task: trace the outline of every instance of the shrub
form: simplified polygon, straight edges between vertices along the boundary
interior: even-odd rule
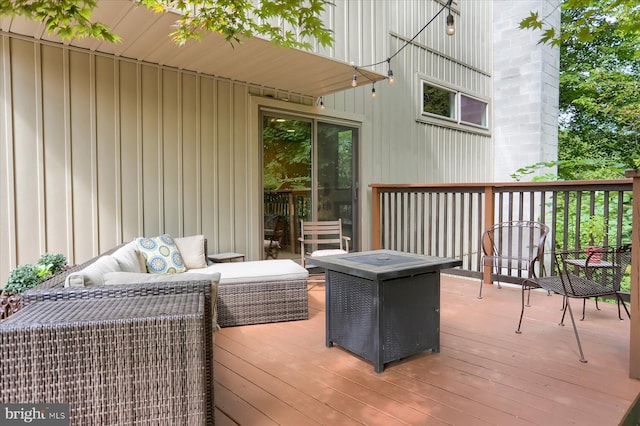
[[[21,293],[37,285],[43,281],[39,273],[40,269],[37,265],[27,264],[17,266],[17,267],[11,270],[9,278],[4,288],[5,292],[12,292]]]
[[[36,286],[48,278],[52,275],[62,272],[67,263],[64,255],[60,254],[53,254],[45,253],[40,258],[36,264],[28,264],[20,265],[11,270],[9,278],[3,290],[8,293],[12,292],[21,293]]]
[[[51,275],[55,275],[63,271],[67,263],[65,256],[59,253],[55,254],[47,253],[41,254],[41,256],[37,263],[37,264],[47,268]]]

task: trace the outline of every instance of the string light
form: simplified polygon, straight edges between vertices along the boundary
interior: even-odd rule
[[[372,98],[376,98],[376,95],[375,84],[374,82],[372,88],[371,92],[371,96]]]
[[[322,110],[324,110],[325,107],[324,106],[323,96],[322,96],[318,98],[316,104]]]
[[[354,72],[351,85],[356,88],[357,84],[357,78],[356,73],[358,72],[374,84],[374,81],[357,68],[368,68],[377,66],[386,62],[388,63],[388,68],[387,77],[389,84],[393,84],[395,80],[393,72],[391,68],[391,60],[401,52],[405,47],[413,42],[445,9],[448,9],[448,14],[446,18],[446,23],[447,27],[446,32],[450,37],[455,34],[454,18],[451,12],[451,5],[453,0],[448,0],[446,4],[408,41],[407,41],[393,54],[385,60],[367,65],[358,66],[354,66]],[[375,86],[372,90],[372,97],[375,97]]]
[[[452,36],[455,34],[454,19],[454,18],[451,12],[451,0],[448,2],[449,8],[449,13],[446,20],[447,26],[447,35]]]

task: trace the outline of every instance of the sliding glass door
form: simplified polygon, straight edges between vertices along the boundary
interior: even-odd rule
[[[317,143],[315,161],[317,174],[315,191],[316,199],[314,220],[331,220],[342,219],[343,231],[344,235],[351,237],[353,248],[357,247],[356,223],[357,197],[356,183],[357,170],[354,152],[358,136],[358,128],[329,123],[317,122]]]
[[[287,257],[296,258],[300,256],[297,240],[301,220],[333,220],[342,219],[344,235],[352,237],[350,248],[357,249],[358,245],[357,206],[357,148],[359,131],[357,127],[310,118],[293,116],[265,111],[262,116],[263,175],[265,247],[264,258]]]

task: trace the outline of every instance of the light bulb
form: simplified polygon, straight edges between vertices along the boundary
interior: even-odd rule
[[[352,87],[356,87],[357,85],[357,79],[356,74],[354,74],[352,80],[351,85]]]
[[[446,20],[447,26],[447,35],[451,36],[455,34],[454,19],[453,15],[450,13],[449,13]]]
[[[320,109],[323,110],[324,110],[325,106],[324,108],[324,104],[322,100],[320,102]]]
[[[388,78],[389,84],[393,84],[395,80],[394,77],[393,71],[390,68],[388,71]]]
[[[372,87],[371,93],[371,97],[374,98],[376,98],[376,91],[375,87],[376,86]]]

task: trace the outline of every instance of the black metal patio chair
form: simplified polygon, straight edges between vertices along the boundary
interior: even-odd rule
[[[543,256],[546,238],[549,233],[548,225],[534,221],[508,221],[495,224],[484,231],[482,239],[483,255],[481,261],[483,267],[490,266],[498,279],[498,288],[501,288],[500,279],[506,277],[514,278],[516,282],[522,284],[523,280],[537,277],[536,270],[538,264],[544,270]],[[478,298],[481,299],[484,280],[481,279]]]
[[[627,246],[605,248],[599,253],[590,253],[580,250],[567,251],[555,253],[556,267],[559,273],[547,277],[535,278],[529,278],[523,283],[522,292],[522,304],[520,318],[516,333],[521,333],[521,327],[525,305],[525,291],[529,291],[533,288],[541,288],[564,296],[564,303],[562,317],[559,325],[564,326],[564,319],[568,310],[571,319],[580,355],[580,361],[586,363],[578,332],[570,303],[570,298],[583,299],[583,315],[581,320],[584,320],[586,299],[612,296],[617,299],[619,319],[622,320],[620,305],[623,306],[630,319],[630,313],[620,295],[620,285],[631,262],[631,246]]]

